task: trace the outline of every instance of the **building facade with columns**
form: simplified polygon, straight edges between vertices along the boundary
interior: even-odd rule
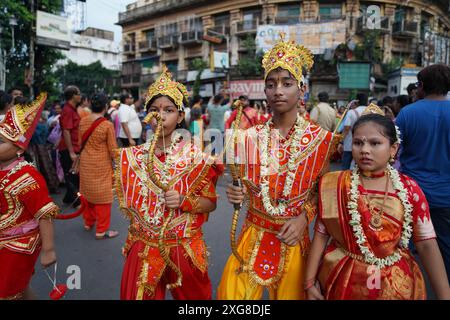
[[[242,56],[248,56],[245,46],[245,38],[250,37],[256,38],[259,26],[269,25],[290,26],[294,25],[338,22],[345,26],[342,43],[347,47],[354,48],[357,44],[365,41],[370,30],[376,29],[378,33],[374,46],[381,54],[381,62],[388,63],[396,59],[418,67],[437,62],[450,63],[450,8],[448,0],[374,0],[305,0],[301,1],[277,0],[139,0],[127,6],[126,12],[119,13],[119,25],[123,27],[122,68],[122,88],[129,90],[135,95],[141,94],[154,79],[163,63],[167,65],[178,81],[191,83],[195,77],[191,64],[194,59],[200,58],[208,62],[213,51],[229,52],[229,57],[231,80],[239,76],[234,70]],[[330,69],[317,67],[321,70],[313,71],[310,77],[310,84],[313,95],[322,90],[328,90],[333,98],[344,100],[348,95],[348,90],[340,90],[338,84],[339,78],[335,67]],[[205,72],[202,76],[203,83],[211,87],[205,89],[205,95],[213,95],[228,77],[223,72]],[[331,44],[324,51],[335,54],[336,44]],[[321,51],[316,60],[321,60],[328,55]],[[380,65],[371,68],[376,73]],[[328,36],[333,38],[333,29]]]

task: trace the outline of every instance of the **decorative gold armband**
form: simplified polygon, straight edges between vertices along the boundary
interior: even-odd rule
[[[47,219],[54,218],[60,211],[59,207],[53,202],[50,202],[44,206],[34,215],[36,220],[43,219]]]

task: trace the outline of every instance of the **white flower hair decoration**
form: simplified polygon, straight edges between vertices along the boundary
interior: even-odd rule
[[[401,132],[398,126],[396,124],[395,127],[397,140],[396,142],[400,144],[402,143],[401,134]]]

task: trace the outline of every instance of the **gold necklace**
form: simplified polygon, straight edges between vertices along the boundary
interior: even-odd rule
[[[386,178],[385,191],[383,201],[381,208],[379,212],[377,212],[372,204],[372,200],[369,195],[368,191],[365,187],[362,178],[361,181],[362,185],[366,191],[367,193],[364,198],[371,214],[370,222],[369,224],[369,228],[373,230],[378,232],[382,230],[383,229],[382,224],[382,218],[384,213],[385,203],[387,199],[388,192],[389,178],[389,174]]]

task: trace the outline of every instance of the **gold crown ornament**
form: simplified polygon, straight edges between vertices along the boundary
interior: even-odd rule
[[[238,99],[234,101],[231,107],[233,108],[231,109],[236,109],[244,106],[244,103],[239,99]]]
[[[378,114],[382,116],[386,116],[385,112],[375,104],[373,103],[371,103],[362,113],[362,117],[363,115],[374,114]],[[401,137],[401,133],[399,128],[394,122],[396,133],[397,143],[401,144],[402,140]]]
[[[303,68],[305,68],[308,72],[312,67],[314,63],[313,59],[313,55],[311,51],[303,46],[298,44],[293,41],[284,41],[285,33],[281,32],[280,35],[280,41],[269,51],[263,56],[262,64],[265,71],[264,79],[266,79],[269,73],[279,67],[290,72],[298,82],[298,83],[303,82]]]
[[[25,150],[27,147],[35,130],[46,102],[47,97],[47,93],[41,93],[36,100],[28,104],[16,104],[6,113],[5,117],[0,124],[0,137],[10,141],[17,146]]]
[[[148,88],[147,94],[147,98],[145,104],[146,106],[151,99],[158,95],[165,95],[170,97],[175,103],[179,111],[184,111],[183,101],[188,99],[189,95],[185,86],[178,82],[172,80],[172,75],[168,70],[166,65],[163,65],[163,69],[161,74],[157,80]]]
[[[361,115],[375,114],[379,114],[380,115],[385,116],[385,112],[379,107],[376,104],[372,103],[370,105],[366,107],[366,108],[362,113]]]

